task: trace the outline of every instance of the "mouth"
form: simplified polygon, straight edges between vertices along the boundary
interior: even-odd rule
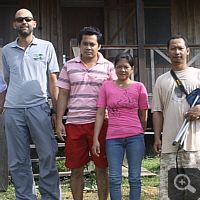
[[[85,51],[86,54],[92,54],[92,52],[90,51]]]
[[[19,28],[24,29],[28,29],[29,27],[30,26],[23,25]]]

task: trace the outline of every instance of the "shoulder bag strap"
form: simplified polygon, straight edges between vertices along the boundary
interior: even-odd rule
[[[173,69],[171,69],[170,72],[172,76],[177,84],[180,90],[187,96],[188,96],[188,94],[180,80],[176,75]]]

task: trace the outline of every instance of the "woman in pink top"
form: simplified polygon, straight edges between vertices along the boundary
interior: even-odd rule
[[[134,62],[132,56],[126,53],[119,53],[115,60],[115,68],[118,79],[114,81],[108,81],[104,82],[101,88],[97,105],[98,109],[96,117],[93,142],[93,154],[99,157],[100,149],[98,138],[103,122],[105,114],[105,109],[107,108],[109,116],[109,121],[106,139],[106,152],[108,161],[109,169],[110,196],[112,200],[121,200],[122,165],[124,156],[124,151],[125,149],[129,168],[129,175],[130,193],[129,198],[132,200],[139,200],[141,191],[141,181],[140,177],[141,171],[141,164],[145,148],[144,141],[144,131],[146,127],[147,119],[147,111],[149,107],[147,91],[142,83],[130,80],[130,76],[134,68]],[[139,114],[137,113],[139,108]]]

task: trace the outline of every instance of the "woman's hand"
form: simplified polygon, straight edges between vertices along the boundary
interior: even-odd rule
[[[98,157],[99,157],[100,151],[100,144],[98,140],[99,139],[95,139],[94,141],[93,139],[93,144],[92,149],[93,155],[97,156]]]

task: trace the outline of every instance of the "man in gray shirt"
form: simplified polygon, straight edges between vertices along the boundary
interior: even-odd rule
[[[53,133],[52,124],[53,122],[53,127],[56,121],[56,104],[58,93],[56,86],[57,79],[56,74],[59,70],[58,64],[54,48],[50,42],[38,39],[33,36],[33,30],[36,26],[36,21],[34,21],[32,13],[26,9],[21,9],[16,12],[13,26],[18,32],[18,38],[13,42],[5,46],[2,50],[2,61],[5,80],[7,80],[8,88],[5,104],[6,110],[4,114],[8,148],[9,164],[10,171],[14,182],[16,197],[18,199],[27,199],[36,200],[37,198],[31,165],[30,152],[30,135],[35,145],[39,158],[40,177],[39,182],[39,190],[41,194],[41,200],[60,200],[61,198],[60,184],[58,171],[56,166],[55,155],[58,149],[56,139]],[[51,112],[47,101],[47,82],[53,105],[53,113],[51,118],[50,116]]]

